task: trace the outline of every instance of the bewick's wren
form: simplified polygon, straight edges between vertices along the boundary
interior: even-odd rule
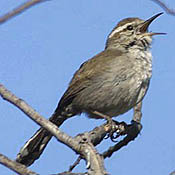
[[[145,21],[138,18],[127,18],[119,22],[109,35],[107,39],[105,50],[98,54],[81,65],[74,75],[70,83],[68,88],[61,99],[54,113],[49,120],[54,123],[59,127],[66,119],[78,114],[87,113],[89,117],[96,118],[102,118],[94,113],[95,110],[111,117],[117,116],[126,112],[132,108],[143,99],[147,91],[152,73],[152,57],[150,51],[149,51],[153,35],[164,34],[162,33],[156,33],[148,32],[148,27],[153,20],[162,14],[160,13]],[[51,138],[52,137],[49,132],[42,128],[40,128],[36,133],[23,147],[17,157],[17,161],[28,166],[32,164],[40,155]]]

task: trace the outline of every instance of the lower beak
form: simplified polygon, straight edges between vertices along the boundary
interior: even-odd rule
[[[155,33],[157,32],[153,33],[152,32],[148,33],[149,36],[160,35],[166,35],[168,33]]]
[[[139,30],[141,33],[146,33],[150,24],[158,17],[164,13],[159,13],[155,15],[144,22],[143,21],[142,25]],[[147,34],[151,36],[156,35],[160,35],[165,34],[167,33],[149,33]]]

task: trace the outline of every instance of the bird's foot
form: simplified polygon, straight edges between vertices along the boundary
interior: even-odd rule
[[[108,124],[110,128],[109,132],[106,138],[110,138],[112,140],[110,141],[117,142],[117,141],[116,139],[120,136],[125,135],[127,130],[128,126],[125,122],[120,122],[113,120],[112,119],[112,124],[109,124],[108,122]]]
[[[119,136],[124,135],[125,135],[127,130],[128,126],[125,122],[118,122],[114,120],[111,120],[113,119],[109,116],[97,111],[93,111],[93,114],[100,116],[100,117],[105,119],[106,121],[107,119],[107,123],[106,128],[108,129],[106,129],[108,132],[107,137],[106,135],[105,139],[110,138],[113,142],[117,142],[116,140]]]

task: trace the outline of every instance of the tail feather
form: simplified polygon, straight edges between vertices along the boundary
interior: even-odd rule
[[[16,161],[27,166],[30,166],[35,160],[39,158],[42,153],[50,140],[52,137],[52,136],[49,132],[42,128],[40,128],[25,144],[21,149],[17,156]]]
[[[43,128],[40,128],[25,144],[20,150],[20,151],[17,156],[16,161],[27,166],[30,166],[35,160],[39,158],[42,153],[50,140],[52,137],[52,136],[48,131]],[[67,118],[59,115],[58,117],[55,113],[49,120],[55,124],[59,127]]]

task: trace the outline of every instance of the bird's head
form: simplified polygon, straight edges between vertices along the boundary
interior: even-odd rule
[[[152,36],[155,35],[166,34],[164,33],[157,33],[149,32],[148,29],[149,25],[159,16],[163,13],[159,13],[157,14],[145,21],[141,19],[137,18],[128,18],[124,19],[117,24],[117,25],[112,31],[109,35],[106,44],[106,49],[118,49],[122,50],[123,49],[127,50],[131,48],[136,48],[145,50],[149,48],[151,44],[152,40]]]

